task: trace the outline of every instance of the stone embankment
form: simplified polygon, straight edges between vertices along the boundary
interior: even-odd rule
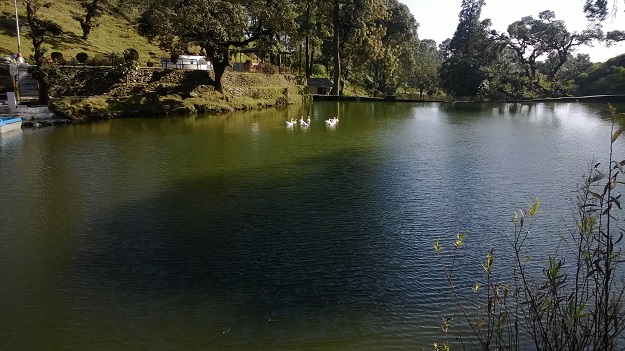
[[[78,68],[62,67],[52,81],[51,95],[52,99],[51,109],[56,115],[73,120],[99,119],[123,117],[206,113],[259,108],[284,105],[300,102],[307,97],[306,90],[301,81],[292,76],[226,72],[222,80],[223,94],[214,90],[212,72],[204,71],[162,69],[158,68],[143,68],[125,75],[114,69],[85,67]]]
[[[11,108],[7,105],[3,104],[0,107],[0,117],[13,117],[22,118],[22,127],[39,127],[57,125],[64,125],[71,124],[72,120],[65,118],[57,118],[54,113],[49,110],[47,106],[35,106],[17,105],[16,108]]]

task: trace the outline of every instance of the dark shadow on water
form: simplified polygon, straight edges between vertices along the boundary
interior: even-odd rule
[[[287,309],[309,312],[336,307],[349,310],[350,306],[374,306],[399,295],[386,289],[393,268],[389,267],[390,248],[382,238],[384,229],[377,219],[376,196],[383,196],[370,184],[351,183],[352,174],[360,173],[359,179],[375,177],[375,165],[361,161],[367,157],[347,152],[326,157],[306,159],[297,166],[319,171],[307,173],[303,179],[279,170],[253,169],[241,173],[231,172],[212,177],[175,184],[167,191],[137,202],[125,204],[109,213],[104,213],[94,232],[81,233],[80,249],[73,259],[76,284],[96,286],[104,290],[113,289],[130,295],[145,294],[147,299],[180,295],[185,298],[236,299],[252,314]],[[321,190],[305,183],[318,184],[323,181],[327,186]],[[260,172],[278,172],[270,177],[259,177]]]

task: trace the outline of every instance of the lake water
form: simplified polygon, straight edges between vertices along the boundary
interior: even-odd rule
[[[497,261],[505,264],[503,234],[511,233],[513,212],[540,197],[543,204],[528,247],[537,258],[551,252],[572,222],[573,193],[592,160],[606,162],[610,141],[610,120],[606,104],[571,104],[561,103],[456,105],[358,102],[342,103],[328,102],[277,110],[194,117],[116,120],[54,128],[32,129],[0,137],[0,350],[103,350],[107,349],[222,350],[425,350],[442,337],[441,318],[454,310],[432,244],[440,236],[447,248],[457,232],[468,229],[458,284],[467,288],[482,278],[479,262],[493,246]],[[311,115],[311,127],[286,128],[284,120]],[[339,125],[330,129],[323,120],[339,114]]]

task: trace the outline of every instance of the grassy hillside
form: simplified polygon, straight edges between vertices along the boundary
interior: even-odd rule
[[[74,57],[78,52],[87,52],[91,58],[98,54],[106,54],[112,52],[121,52],[127,48],[134,48],[139,52],[142,65],[147,61],[160,62],[160,57],[170,56],[155,45],[151,44],[136,32],[135,25],[122,15],[112,12],[104,15],[98,19],[99,26],[92,31],[91,35],[87,41],[81,39],[82,33],[79,23],[72,18],[72,14],[82,10],[75,0],[54,0],[52,6],[48,9],[42,8],[40,12],[42,16],[53,20],[62,26],[64,33],[61,37],[51,38],[44,44],[48,49],[48,53],[55,51],[62,52],[66,59]],[[16,54],[17,50],[17,42],[13,1],[0,1],[0,55]],[[26,59],[33,54],[33,47],[28,36],[28,29],[25,6],[18,1],[18,11],[20,19],[21,42],[23,55]]]

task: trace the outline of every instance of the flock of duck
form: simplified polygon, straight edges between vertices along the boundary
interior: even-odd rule
[[[311,122],[310,115],[305,121],[302,115],[299,120],[292,119],[286,121],[286,127],[288,128],[292,128],[299,124],[302,127],[309,127]],[[326,125],[330,127],[334,127],[338,124],[339,120],[338,116],[335,116],[335,117],[325,120]]]

